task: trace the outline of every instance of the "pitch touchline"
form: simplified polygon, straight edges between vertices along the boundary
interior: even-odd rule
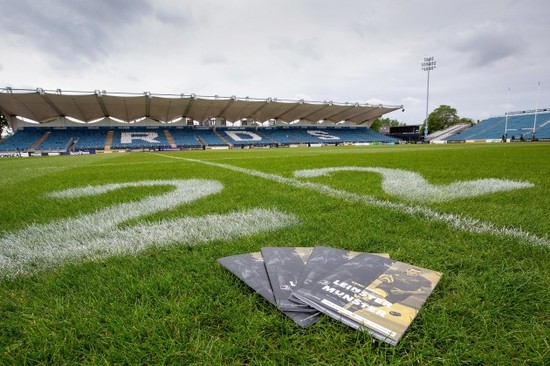
[[[335,189],[329,186],[316,183],[302,181],[277,175],[231,165],[212,162],[197,159],[178,157],[155,153],[150,153],[157,156],[209,165],[250,175],[301,188],[308,188],[331,197],[339,198],[349,202],[358,202],[379,207],[387,208],[433,220],[447,223],[453,228],[474,233],[487,233],[495,235],[503,235],[521,239],[529,242],[534,245],[550,247],[550,241],[546,238],[511,227],[499,227],[493,224],[464,216],[453,214],[441,213],[425,207],[392,202],[385,200],[381,200],[371,196],[361,195]]]

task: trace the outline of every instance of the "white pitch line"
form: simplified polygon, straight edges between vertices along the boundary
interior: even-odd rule
[[[329,186],[310,182],[306,182],[273,174],[226,164],[212,162],[196,159],[179,157],[155,153],[150,154],[167,158],[181,160],[208,165],[266,179],[291,186],[302,188],[308,188],[331,197],[339,198],[349,202],[357,202],[378,207],[386,208],[405,213],[436,221],[444,222],[456,229],[474,233],[486,233],[498,236],[507,236],[523,240],[537,246],[541,246],[550,247],[550,240],[544,237],[540,237],[535,234],[527,232],[517,228],[504,226],[500,227],[493,224],[465,216],[456,214],[441,213],[426,207],[393,202],[385,200],[381,200],[371,196],[365,195],[360,195],[336,189]]]

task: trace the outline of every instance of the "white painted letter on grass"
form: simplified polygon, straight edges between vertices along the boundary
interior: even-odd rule
[[[414,172],[398,169],[371,167],[333,167],[329,168],[301,170],[294,172],[294,176],[303,178],[323,176],[340,171],[371,172],[380,174],[383,178],[382,183],[382,188],[386,193],[413,201],[426,202],[441,202],[455,199],[472,197],[504,191],[534,187],[533,183],[515,181],[500,179],[481,179],[469,181],[458,182],[454,182],[448,185],[432,185],[419,174]]]
[[[0,278],[11,277],[61,265],[65,263],[106,258],[115,255],[136,254],[153,245],[160,246],[179,244],[194,245],[198,243],[213,240],[226,240],[292,225],[298,221],[295,217],[275,210],[256,209],[220,215],[210,215],[198,217],[186,217],[161,221],[153,223],[141,223],[134,226],[119,228],[118,225],[129,220],[190,203],[204,197],[221,192],[223,185],[217,181],[209,180],[189,179],[191,180],[158,180],[111,184],[71,189],[50,194],[53,198],[73,198],[98,195],[110,191],[132,187],[155,186],[172,186],[173,191],[157,196],[148,197],[139,201],[123,203],[101,209],[93,213],[45,224],[35,224],[0,238]]]

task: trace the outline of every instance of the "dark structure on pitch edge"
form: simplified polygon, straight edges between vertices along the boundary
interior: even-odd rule
[[[396,126],[392,127],[386,125],[380,127],[379,132],[393,138],[401,140],[410,143],[415,143],[421,141],[422,139],[420,135],[420,130],[421,126],[419,125]]]

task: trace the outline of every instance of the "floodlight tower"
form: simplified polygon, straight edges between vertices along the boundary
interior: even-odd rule
[[[423,71],[427,71],[427,86],[426,109],[426,115],[424,129],[424,136],[425,140],[426,140],[428,133],[428,116],[429,94],[429,87],[430,75],[430,71],[435,69],[436,67],[436,62],[434,57],[433,56],[431,57],[425,57],[424,60],[421,65],[422,65],[422,69]]]

